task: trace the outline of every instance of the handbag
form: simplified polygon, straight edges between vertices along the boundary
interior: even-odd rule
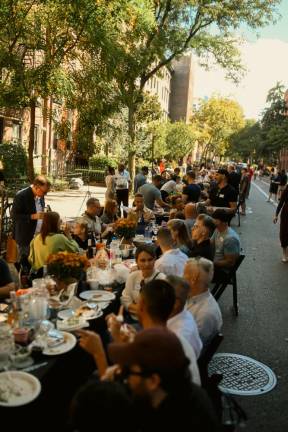
[[[12,237],[12,235],[9,235],[7,239],[6,252],[6,261],[9,263],[16,263],[18,260],[18,250],[16,242]]]

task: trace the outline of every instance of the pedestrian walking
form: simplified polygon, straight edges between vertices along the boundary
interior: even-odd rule
[[[276,210],[276,213],[273,222],[276,224],[278,220],[278,216],[280,212],[280,241],[283,253],[282,262],[286,263],[287,261],[288,263],[288,187],[287,185],[281,196],[281,198]]]
[[[269,195],[267,201],[267,202],[271,202],[271,198],[273,194],[274,195],[274,199],[276,203],[277,197],[278,187],[280,182],[276,171],[273,166],[271,169],[270,180]]]

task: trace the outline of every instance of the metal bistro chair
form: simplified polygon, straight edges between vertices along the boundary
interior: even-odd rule
[[[212,288],[211,293],[217,301],[218,301],[221,296],[228,285],[232,285],[233,289],[233,305],[234,311],[236,316],[238,316],[238,303],[237,282],[237,278],[236,274],[238,269],[245,257],[245,256],[242,252],[237,259],[234,266],[232,267],[227,275],[223,276],[223,280],[220,281],[215,283],[214,287]]]

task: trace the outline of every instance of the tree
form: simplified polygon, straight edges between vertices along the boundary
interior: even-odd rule
[[[263,155],[262,150],[263,152],[262,146],[263,140],[261,127],[260,123],[254,120],[250,119],[246,120],[244,128],[233,134],[229,139],[230,143],[227,153],[227,155],[233,159],[248,160],[248,159],[252,160],[253,158],[259,159]]]
[[[137,108],[142,102],[146,82],[156,74],[161,74],[163,67],[169,65],[173,59],[176,59],[190,48],[206,63],[212,59],[226,69],[229,76],[235,79],[239,78],[239,72],[243,71],[237,47],[237,40],[232,33],[244,24],[253,29],[263,26],[272,20],[279,0],[261,0],[222,1],[205,2],[201,0],[137,0],[124,2],[123,7],[119,13],[122,19],[113,48],[103,53],[106,63],[110,63],[116,57],[118,61],[115,70],[115,79],[118,84],[122,102],[128,109],[129,157],[129,167],[132,174],[134,173],[137,148],[136,133],[136,116]]]
[[[261,120],[263,144],[261,150],[261,155],[271,162],[276,163],[278,156],[280,150],[288,146],[288,120],[287,103],[285,100],[285,86],[277,81],[276,86],[269,90],[266,101],[267,105],[263,112],[262,118]]]
[[[197,140],[202,150],[202,161],[206,163],[209,159],[213,160],[217,155],[220,159],[225,156],[229,148],[230,139],[231,135],[242,129],[244,125],[244,117],[242,108],[237,102],[226,98],[214,96],[208,100],[203,100],[201,103],[199,108],[192,117],[192,121],[196,131]]]
[[[28,153],[28,174],[31,181],[34,175],[33,158],[35,119],[36,104],[43,98],[43,117],[45,123],[47,118],[47,98],[51,96],[62,98],[68,97],[72,90],[73,84],[70,75],[69,61],[75,60],[76,49],[94,10],[98,8],[98,2],[91,0],[73,0],[68,3],[61,0],[48,0],[44,2],[40,0],[2,0],[0,14],[0,70],[4,72],[4,78],[1,82],[0,91],[0,105],[26,108],[30,108],[30,127]],[[43,152],[45,158],[46,149],[44,145]]]

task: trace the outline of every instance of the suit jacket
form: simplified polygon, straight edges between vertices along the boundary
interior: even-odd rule
[[[31,187],[27,187],[17,193],[14,199],[12,208],[13,228],[13,236],[17,243],[22,246],[28,246],[33,238],[34,236],[37,224],[37,220],[32,220],[30,215],[36,213],[36,209],[35,198]],[[41,203],[44,209],[45,203],[44,198],[41,198]]]

